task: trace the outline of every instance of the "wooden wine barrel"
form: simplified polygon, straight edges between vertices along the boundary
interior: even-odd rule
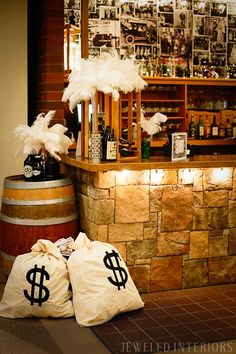
[[[0,239],[0,247],[4,264],[8,267],[8,263],[11,263],[15,256],[25,253],[30,252],[32,245],[36,243],[39,238],[47,239],[53,242],[63,237],[65,238],[70,236],[74,238],[78,235],[78,215],[74,187],[71,178],[62,176],[62,178],[57,180],[37,182],[31,182],[25,181],[22,175],[6,177],[4,181],[4,185],[1,208]]]

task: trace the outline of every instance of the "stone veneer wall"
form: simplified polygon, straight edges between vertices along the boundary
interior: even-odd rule
[[[155,174],[160,172],[153,170],[118,172],[114,171],[93,173],[82,170],[75,169],[76,184],[81,228],[92,239],[111,243],[117,247],[129,268],[130,273],[140,292],[152,292],[166,290],[198,287],[235,282],[236,278],[236,168],[224,169],[227,175],[221,183],[214,180],[219,177],[222,170],[206,169],[193,169],[194,177],[193,181],[184,182],[184,174],[189,170],[164,170],[160,181],[155,182]]]

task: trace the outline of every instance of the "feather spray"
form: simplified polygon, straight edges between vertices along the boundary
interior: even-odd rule
[[[119,91],[126,93],[133,91],[138,91],[144,89],[146,83],[139,75],[138,65],[134,63],[134,59],[125,59],[123,60],[119,59],[118,54],[116,50],[112,50],[109,52],[104,52],[99,56],[89,59],[82,59],[80,65],[80,69],[76,71],[73,71],[69,77],[69,84],[63,94],[62,101],[69,101],[69,107],[72,112],[79,102],[87,100],[91,100],[97,91],[100,91],[106,94],[111,94],[116,102],[119,98]]]
[[[34,122],[31,127],[21,124],[14,129],[15,136],[20,138],[21,141],[23,141],[23,146],[17,151],[16,156],[20,153],[24,153],[25,155],[34,154],[38,154],[43,147],[47,150],[49,154],[58,160],[61,160],[59,154],[65,153],[66,154],[68,153],[68,149],[72,142],[70,138],[65,135],[65,133],[68,129],[60,124],[56,124],[49,128],[49,125],[53,118],[56,112],[51,110],[45,116],[45,113],[40,113]]]
[[[145,132],[146,131],[148,135],[153,135],[160,132],[162,128],[161,127],[161,123],[162,123],[166,122],[167,118],[168,117],[160,113],[155,113],[150,119],[146,119],[142,113],[141,126]]]

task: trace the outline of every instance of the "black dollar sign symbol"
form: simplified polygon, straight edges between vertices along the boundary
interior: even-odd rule
[[[105,265],[107,268],[112,270],[115,278],[115,280],[110,277],[106,278],[115,286],[117,286],[118,290],[120,290],[122,285],[125,290],[125,285],[127,281],[128,277],[126,270],[120,266],[119,261],[120,260],[121,260],[117,252],[116,253],[114,249],[113,251],[109,253],[108,251],[104,252],[106,253],[106,255],[103,259],[103,261]],[[114,266],[112,258],[113,256],[115,259],[116,264]],[[118,277],[116,271],[119,273],[120,277],[121,280],[119,282]]]
[[[31,305],[34,305],[34,303],[38,303],[39,307],[40,305],[41,307],[43,302],[47,301],[50,295],[49,289],[43,285],[44,277],[45,275],[45,279],[49,281],[50,277],[48,273],[45,269],[45,266],[42,266],[42,268],[38,268],[35,264],[34,268],[29,270],[26,275],[26,279],[32,286],[31,290],[31,294],[29,295],[27,290],[24,290],[24,294],[27,300],[29,300]],[[39,283],[40,284],[36,283],[36,277],[37,273],[40,273],[40,279]],[[38,297],[35,297],[35,286],[39,287]],[[42,294],[43,290],[45,293],[43,298]],[[31,280],[31,276],[32,274],[32,278]]]

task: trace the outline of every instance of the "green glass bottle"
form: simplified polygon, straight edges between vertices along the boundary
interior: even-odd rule
[[[204,127],[203,118],[200,114],[199,118],[198,127],[198,139],[203,139],[204,137]]]

